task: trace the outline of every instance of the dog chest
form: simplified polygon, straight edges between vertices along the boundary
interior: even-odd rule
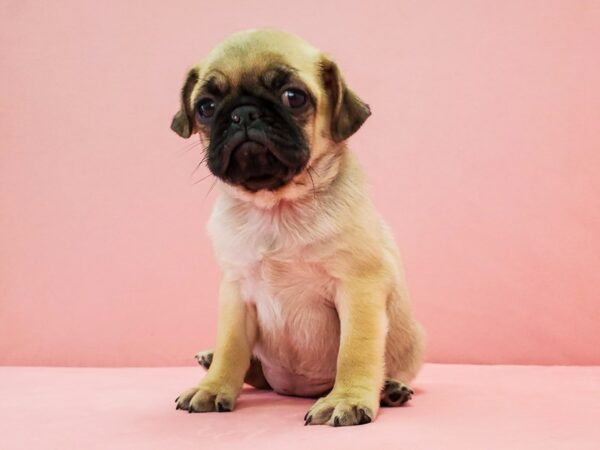
[[[243,221],[231,221],[231,214],[222,215],[216,212],[209,227],[217,255],[227,278],[237,281],[243,300],[256,305],[258,336],[254,351],[261,361],[265,375],[273,388],[280,393],[300,395],[317,395],[330,388],[334,379],[339,340],[339,321],[334,303],[337,281],[328,271],[325,262],[330,257],[331,249],[326,243],[318,242],[314,234],[314,228],[303,222],[307,218],[292,216],[282,216],[274,217],[267,214],[246,214]]]
[[[246,301],[254,303],[257,311],[258,339],[255,349],[255,353],[261,361],[265,375],[273,388],[278,392],[297,395],[316,395],[331,387],[335,374],[335,365],[339,343],[339,320],[333,302],[335,291],[335,282],[317,265],[295,261],[282,261],[268,258],[254,264],[241,280],[242,294]]]

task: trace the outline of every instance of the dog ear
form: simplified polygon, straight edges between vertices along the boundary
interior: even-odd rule
[[[194,113],[189,104],[190,100],[190,96],[194,87],[198,81],[199,75],[198,67],[194,67],[187,74],[185,82],[181,90],[180,109],[173,118],[170,128],[183,138],[189,138],[194,131]]]
[[[324,88],[328,95],[329,101],[331,132],[332,139],[336,142],[340,142],[348,138],[357,131],[371,114],[369,106],[365,103],[351,90],[345,84],[338,66],[331,60],[324,55],[320,62],[320,67]]]

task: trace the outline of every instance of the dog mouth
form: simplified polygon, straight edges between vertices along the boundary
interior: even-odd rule
[[[270,190],[274,190],[285,185],[287,181],[274,176],[268,175],[261,176],[251,177],[244,181],[241,185],[251,192],[255,192],[264,189]]]
[[[273,174],[266,173],[259,175],[253,175],[246,177],[246,179],[239,183],[248,190],[254,192],[261,190],[261,189],[274,190],[286,184],[288,180],[288,176],[281,176]]]
[[[228,166],[226,172],[226,179],[233,184],[240,185],[250,191],[254,192],[262,189],[275,190],[285,184],[292,178],[294,170],[278,157],[272,146],[250,139],[246,139],[239,143],[232,149]]]

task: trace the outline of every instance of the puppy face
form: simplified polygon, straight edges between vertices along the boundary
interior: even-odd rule
[[[369,108],[346,86],[336,65],[323,54],[296,36],[272,30],[251,30],[232,35],[212,51],[204,60],[189,71],[181,93],[181,108],[173,118],[172,129],[185,139],[196,133],[208,144],[206,159],[209,170],[239,197],[248,199],[267,198],[274,201],[284,198],[300,197],[330,177],[331,173],[321,174],[316,166],[329,173],[336,170],[335,158],[341,153],[342,143],[359,128],[370,114]],[[311,175],[310,169],[319,174],[316,180]]]

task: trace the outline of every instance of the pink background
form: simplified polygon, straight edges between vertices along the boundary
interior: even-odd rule
[[[104,2],[45,2],[3,1],[0,11],[0,363],[36,365],[191,365],[191,355],[214,342],[218,273],[204,226],[216,193],[207,194],[212,181],[195,182],[207,174],[205,168],[191,174],[201,155],[168,129],[185,70],[231,31],[265,24],[296,32],[335,56],[352,87],[371,105],[374,114],[352,143],[370,178],[375,202],[394,231],[405,260],[416,312],[429,334],[429,362],[600,364],[600,3],[589,1],[324,2],[320,1],[197,2],[108,1]]]

